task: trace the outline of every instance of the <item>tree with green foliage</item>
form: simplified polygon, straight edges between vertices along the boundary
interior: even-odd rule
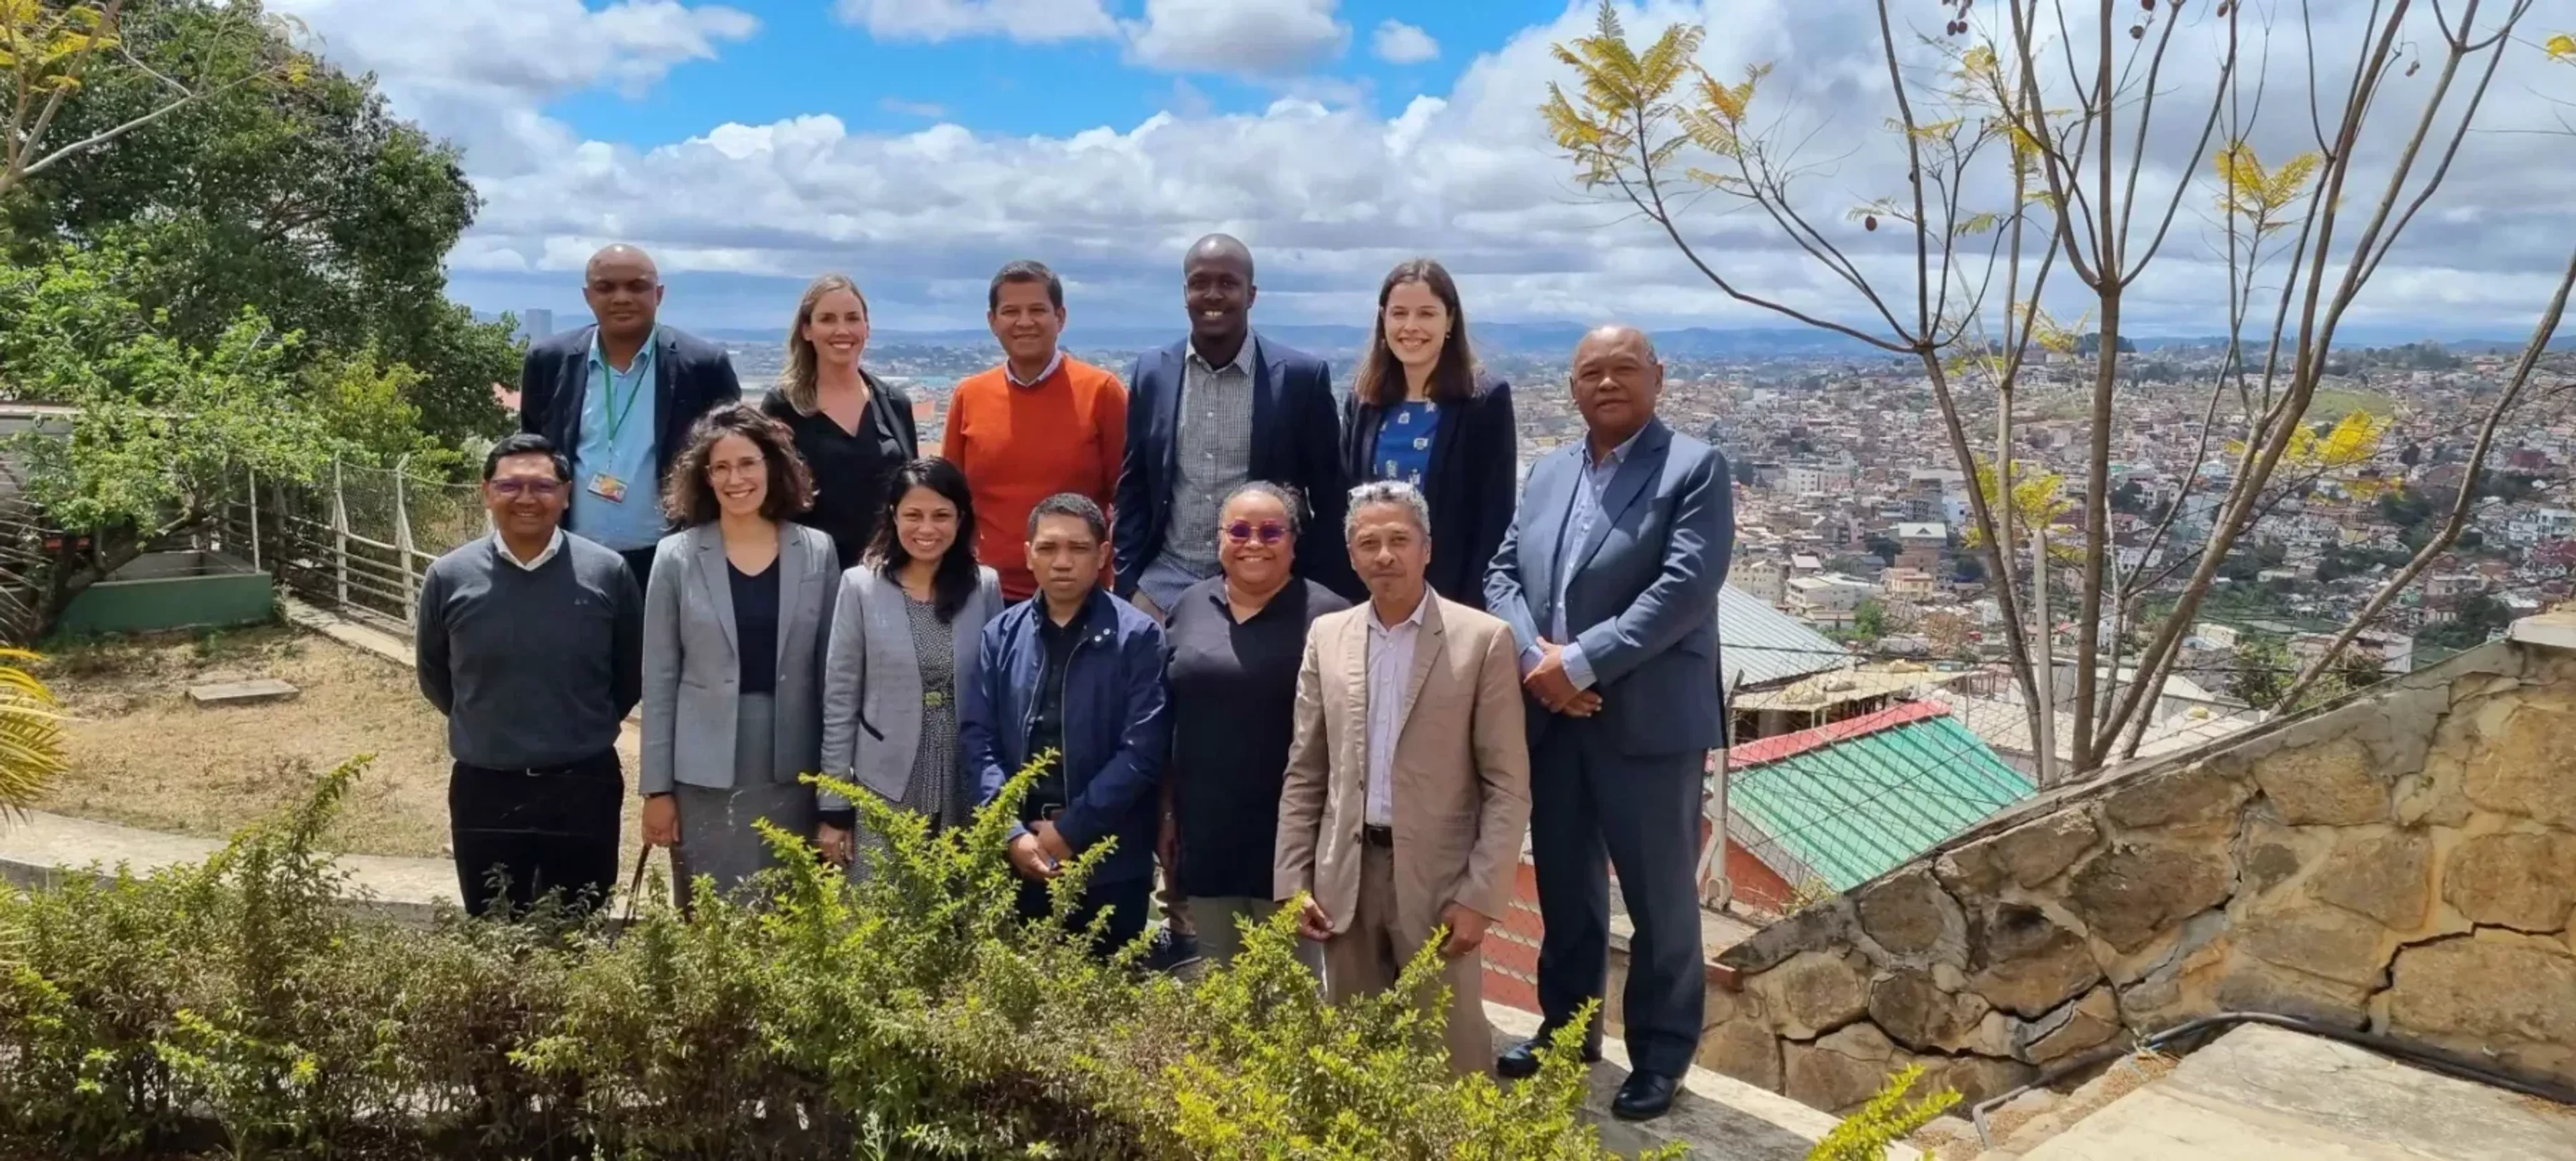
[[[331,432],[327,417],[291,386],[299,335],[279,333],[255,311],[247,310],[209,344],[185,344],[149,324],[161,321],[118,291],[115,275],[86,254],[33,267],[0,266],[0,360],[15,389],[68,407],[67,430],[34,430],[18,436],[12,449],[23,465],[23,494],[57,535],[39,549],[43,567],[0,570],[0,625],[15,641],[42,637],[80,593],[166,538],[194,529],[218,515],[227,494],[254,472],[267,480],[313,482],[348,444]]]
[[[1886,606],[1875,598],[1861,600],[1855,608],[1852,625],[1854,633],[1862,639],[1873,641],[1888,635],[1888,616]]]
[[[115,251],[118,291],[158,319],[156,329],[185,344],[210,345],[249,309],[304,338],[288,359],[300,382],[306,364],[361,355],[410,368],[403,390],[423,432],[446,445],[507,426],[490,386],[515,379],[520,352],[507,324],[481,324],[445,295],[444,260],[480,206],[454,148],[392,114],[371,79],[333,68],[299,46],[300,27],[251,0],[123,0],[92,13],[113,33],[42,74],[22,61],[15,70],[22,86],[76,67],[77,86],[50,92],[46,140],[86,141],[110,135],[115,147],[55,152],[0,198],[0,246],[17,265],[35,265],[64,252]]]

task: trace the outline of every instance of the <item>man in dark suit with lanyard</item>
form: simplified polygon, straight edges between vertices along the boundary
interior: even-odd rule
[[[545,435],[570,457],[573,470],[571,502],[564,527],[620,553],[640,588],[646,583],[657,543],[668,529],[661,505],[663,479],[692,424],[708,411],[741,398],[740,384],[725,348],[657,323],[664,287],[649,255],[622,243],[601,249],[586,265],[584,295],[597,324],[533,343],[522,364],[520,430]]]

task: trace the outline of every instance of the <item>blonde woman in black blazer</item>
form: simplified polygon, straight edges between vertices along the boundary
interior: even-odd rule
[[[1382,282],[1372,342],[1344,405],[1342,454],[1346,473],[1354,483],[1392,479],[1418,487],[1430,505],[1432,553],[1427,579],[1442,598],[1483,609],[1483,577],[1511,524],[1517,489],[1518,438],[1509,385],[1478,372],[1455,282],[1437,260],[1417,258],[1398,264]]]

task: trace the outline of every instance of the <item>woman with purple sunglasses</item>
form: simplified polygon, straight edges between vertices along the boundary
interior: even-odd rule
[[[1169,796],[1162,847],[1167,871],[1185,896],[1203,960],[1221,965],[1238,954],[1243,944],[1237,921],[1264,922],[1278,909],[1272,889],[1279,800],[1293,729],[1297,681],[1308,629],[1318,616],[1350,607],[1347,600],[1292,573],[1303,504],[1290,488],[1256,480],[1237,487],[1223,502],[1217,524],[1219,574],[1188,589],[1172,608],[1166,625],[1168,708],[1173,734],[1164,786]],[[1300,957],[1320,973],[1320,947],[1301,946]]]

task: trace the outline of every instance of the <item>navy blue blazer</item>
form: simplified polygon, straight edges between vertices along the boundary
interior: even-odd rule
[[[1165,714],[1164,643],[1161,627],[1127,601],[1095,589],[1087,612],[1086,635],[1076,644],[1065,675],[1062,761],[1068,802],[1055,821],[1061,836],[1079,854],[1108,836],[1117,838],[1117,847],[1095,874],[1095,883],[1120,882],[1151,874],[1160,818],[1160,781],[1168,743],[1169,721]],[[1043,594],[1008,608],[985,625],[974,676],[962,693],[959,740],[964,768],[980,787],[979,802],[988,802],[1028,763],[1028,728],[1047,661],[1036,618],[1046,615]],[[1014,839],[1027,828],[1015,825],[1010,833]]]
[[[1365,594],[1349,564],[1343,528],[1349,482],[1342,465],[1336,397],[1326,362],[1255,334],[1248,337],[1251,374],[1256,388],[1249,477],[1298,488],[1308,508],[1296,548],[1295,573],[1355,600]],[[1187,340],[1141,355],[1131,370],[1126,442],[1115,494],[1113,542],[1117,594],[1131,597],[1144,568],[1161,554],[1178,480],[1178,412],[1189,355]]]
[[[1430,510],[1432,551],[1427,580],[1443,598],[1481,610],[1485,608],[1484,576],[1512,523],[1517,481],[1518,437],[1510,387],[1504,380],[1479,378],[1474,396],[1464,404],[1443,405],[1421,487]],[[1385,410],[1352,394],[1345,402],[1342,421],[1344,470],[1354,484],[1376,478],[1373,465],[1377,440],[1385,419]]]
[[[725,348],[665,325],[659,329],[655,374],[656,493],[674,458],[685,445],[690,427],[709,410],[740,399],[742,390]],[[524,359],[520,389],[520,431],[545,435],[569,461],[577,453],[583,397],[589,385],[588,357],[597,328],[594,324],[532,343]]]
[[[1565,597],[1567,626],[1593,670],[1603,703],[1599,718],[1628,756],[1660,755],[1718,748],[1724,744],[1717,608],[1733,545],[1732,480],[1722,454],[1703,441],[1674,432],[1658,418],[1645,428],[1603,492],[1603,510],[1573,557],[1574,572]],[[1579,439],[1534,464],[1519,512],[1485,580],[1489,611],[1510,623],[1520,649],[1532,648],[1553,622],[1560,552],[1587,455]],[[1557,716],[1533,705],[1529,716],[1534,744]]]

